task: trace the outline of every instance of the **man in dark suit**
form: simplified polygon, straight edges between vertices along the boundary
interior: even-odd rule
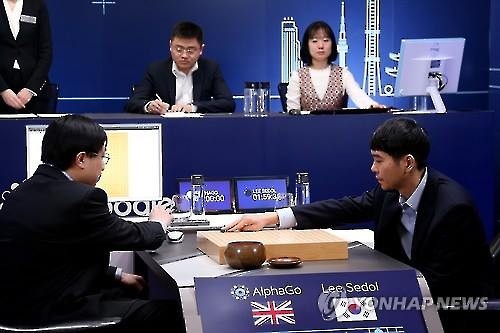
[[[489,294],[491,270],[491,259],[479,216],[470,197],[458,183],[426,165],[430,147],[427,134],[413,119],[395,118],[387,121],[376,130],[371,140],[372,170],[378,182],[376,187],[356,197],[346,197],[336,200],[332,199],[256,216],[245,216],[227,228],[231,231],[240,230],[260,230],[266,225],[278,224],[280,228],[295,227],[299,229],[334,227],[339,224],[373,220],[375,224],[374,236],[375,249],[414,267],[424,275],[429,285],[432,297],[485,296]],[[441,316],[447,332],[459,332],[467,327],[463,314],[442,311]],[[455,318],[449,317],[458,314]]]
[[[0,261],[0,323],[18,324],[33,324],[105,317],[123,317],[119,328],[126,331],[131,330],[159,331],[167,327],[174,332],[185,332],[181,306],[177,301],[159,300],[151,301],[140,297],[145,287],[144,279],[140,276],[123,272],[118,268],[109,266],[109,252],[117,250],[141,250],[158,248],[165,239],[165,231],[171,220],[171,214],[162,206],[155,206],[150,213],[149,221],[138,223],[129,222],[121,219],[109,212],[106,192],[95,187],[109,158],[106,152],[107,137],[102,127],[90,119],[79,115],[69,115],[58,119],[49,125],[43,138],[41,164],[32,177],[26,180],[10,194],[0,211],[0,251],[3,255]]]
[[[134,93],[124,109],[128,112],[141,113],[162,114],[168,112],[230,113],[234,111],[235,105],[232,95],[225,82],[218,64],[213,61],[200,58],[204,49],[202,29],[192,22],[180,22],[174,28],[171,36],[170,45],[171,58],[153,63],[148,67],[144,78],[140,84],[134,87]]]
[[[0,113],[47,113],[47,107],[48,101],[46,85],[52,58],[52,46],[48,12],[44,0],[26,0],[22,2],[17,0],[7,0],[0,7]]]

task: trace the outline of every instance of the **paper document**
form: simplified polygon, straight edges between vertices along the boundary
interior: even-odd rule
[[[357,241],[364,244],[369,247],[373,249],[374,247],[374,234],[372,230],[368,229],[361,229],[341,230],[323,229],[328,232],[349,242]]]
[[[170,118],[198,118],[203,117],[203,114],[199,113],[194,113],[176,112],[169,112],[162,114],[161,117]]]
[[[182,260],[161,265],[162,268],[176,281],[179,288],[184,287],[190,287],[194,286],[194,277],[215,277],[239,271],[239,270],[230,268],[228,265],[220,265],[205,255],[198,256]]]
[[[0,114],[0,119],[12,119],[29,118],[36,118],[37,116],[36,114],[30,113],[28,114]]]
[[[436,110],[432,109],[433,110],[417,110],[399,111],[394,112],[392,113],[396,115],[415,114],[434,114],[439,113],[441,114],[445,112],[440,112]]]
[[[43,118],[55,118],[62,117],[68,115],[68,113],[50,113],[46,114],[37,114],[38,117]]]

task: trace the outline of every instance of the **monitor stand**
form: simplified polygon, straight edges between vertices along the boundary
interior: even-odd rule
[[[412,103],[413,103],[412,108],[414,111],[404,112],[407,113],[446,113],[446,108],[443,101],[438,89],[438,85],[439,81],[437,78],[429,78],[429,86],[425,89],[428,95],[420,96],[414,96]],[[427,97],[430,96],[433,103],[435,109],[427,109]]]
[[[443,101],[441,96],[438,90],[438,84],[439,80],[436,78],[429,78],[429,85],[426,90],[427,92],[430,96],[434,105],[435,109],[435,113],[446,113],[446,108]]]

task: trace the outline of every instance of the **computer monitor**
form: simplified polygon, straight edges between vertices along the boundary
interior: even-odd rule
[[[231,179],[216,179],[204,178],[204,186],[205,210],[207,214],[222,213],[233,213],[233,200]],[[190,196],[190,192],[192,187],[191,179],[187,178],[177,179],[178,191],[179,194]]]
[[[161,200],[163,196],[162,165],[162,145],[161,124],[101,124],[107,134],[107,151],[111,158],[96,186],[102,188],[107,192],[109,201],[138,201]],[[41,162],[41,151],[42,139],[47,125],[27,125],[26,130],[27,164],[27,177],[31,176]]]
[[[277,195],[281,193],[287,193],[288,183],[288,176],[264,176],[262,177],[239,177],[233,179],[235,200],[235,210],[239,213],[273,211],[276,203]]]
[[[446,108],[439,93],[450,93],[457,92],[463,55],[465,40],[464,38],[438,38],[436,39],[403,39],[401,42],[398,72],[395,85],[395,97],[402,96],[425,96],[430,95],[437,113],[442,113],[446,112]]]

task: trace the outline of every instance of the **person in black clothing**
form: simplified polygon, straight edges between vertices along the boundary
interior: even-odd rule
[[[14,325],[27,324],[42,325],[46,323],[107,317],[121,317],[120,330],[143,330],[148,333],[167,329],[174,332],[185,332],[181,305],[175,300],[148,300],[144,298],[145,282],[142,276],[122,272],[119,268],[109,266],[109,251],[157,249],[165,239],[165,232],[172,219],[171,213],[162,206],[155,206],[150,213],[149,221],[135,223],[123,220],[109,212],[107,194],[95,186],[110,157],[106,152],[107,137],[103,128],[92,120],[80,115],[70,115],[59,118],[49,125],[43,138],[41,164],[32,177],[23,182],[9,195],[0,211],[0,252],[5,254],[0,263],[0,323]]]
[[[6,0],[0,6],[0,113],[47,113],[48,100],[47,91],[48,74],[52,59],[52,48],[51,35],[48,11],[43,0]]]
[[[204,49],[202,29],[192,22],[180,22],[174,27],[170,41],[170,58],[155,62],[149,65],[143,80],[139,85],[135,86],[133,95],[125,107],[125,112],[161,114],[168,112],[228,113],[234,112],[235,104],[231,93],[224,79],[218,64],[211,60],[200,58]]]

